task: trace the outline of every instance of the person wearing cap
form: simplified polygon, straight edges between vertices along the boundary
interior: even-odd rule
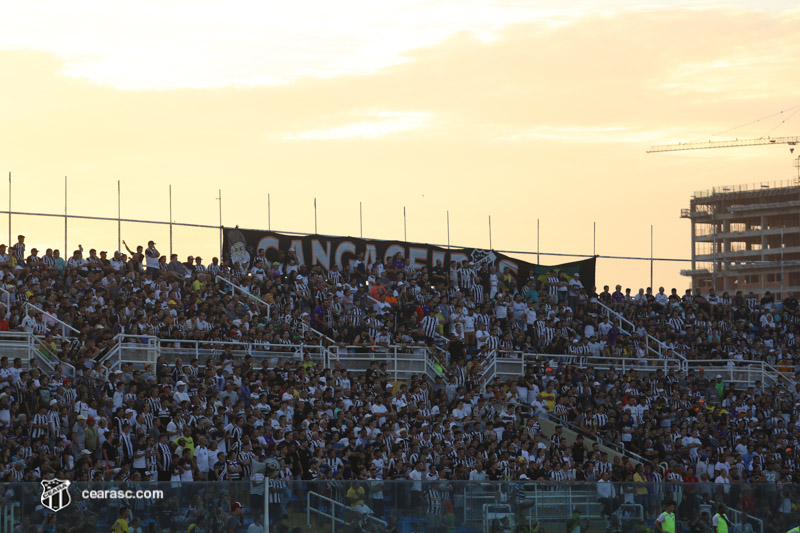
[[[173,397],[179,404],[185,401],[187,402],[190,401],[190,397],[186,390],[186,383],[182,380],[177,382],[176,387],[177,391],[173,395]]]
[[[716,383],[713,385],[716,390],[717,396],[717,401],[721,401],[724,395],[724,391],[725,387],[723,380],[722,375],[718,374],[716,376]]]
[[[235,501],[230,504],[231,513],[228,518],[226,525],[225,533],[243,533],[243,505],[237,501]]]
[[[33,269],[40,269],[42,265],[42,259],[38,255],[38,248],[32,248],[31,252],[26,261],[27,266]]]
[[[86,446],[86,433],[85,435],[86,423],[87,417],[82,414],[77,417],[76,421],[72,427],[72,438],[75,443],[76,450],[83,450]]]
[[[156,242],[150,240],[144,254],[148,274],[150,274],[152,279],[156,279],[160,273],[161,267],[159,259],[161,255],[155,246]]]

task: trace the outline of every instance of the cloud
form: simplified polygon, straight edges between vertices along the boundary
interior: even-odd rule
[[[307,130],[294,133],[287,133],[280,136],[282,140],[292,141],[333,140],[356,139],[373,139],[387,136],[398,133],[420,130],[426,127],[432,122],[434,115],[426,112],[409,112],[375,111],[367,114],[373,119],[369,120],[349,123],[324,129]]]
[[[399,4],[357,0],[330,2],[302,0],[287,2],[260,0],[234,0],[225,3],[206,0],[149,0],[111,5],[100,0],[77,0],[68,4],[44,0],[33,5],[25,2],[5,3],[0,9],[0,49],[27,49],[57,54],[64,62],[63,73],[122,89],[161,89],[195,87],[247,87],[284,84],[305,77],[327,78],[351,74],[364,74],[406,62],[405,52],[439,43],[458,31],[473,32],[485,40],[493,38],[509,23],[538,20],[552,24],[579,16],[581,9],[563,9],[559,2],[548,1],[549,7],[511,0],[407,0]]]

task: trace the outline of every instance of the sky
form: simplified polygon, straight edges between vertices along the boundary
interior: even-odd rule
[[[395,3],[360,0],[275,2],[178,0],[107,2],[97,0],[0,2],[0,171],[11,173],[13,211],[65,213],[64,180],[68,181],[67,209],[70,214],[117,217],[117,181],[122,218],[168,221],[172,186],[172,221],[218,225],[220,190],[223,225],[314,233],[316,197],[318,233],[445,244],[448,238],[453,245],[489,247],[499,250],[650,257],[652,225],[654,257],[687,258],[690,254],[689,222],[678,217],[695,191],[722,185],[795,179],[794,157],[786,145],[647,154],[649,145],[696,140],[800,135],[800,2],[698,2],[411,0]],[[11,221],[12,234],[25,233],[29,246],[64,248],[64,220],[17,215]],[[118,234],[116,222],[68,221],[66,246],[116,250]],[[650,261],[599,259],[597,284],[650,285]],[[173,227],[172,250],[182,255],[218,256],[219,236],[216,230]],[[163,253],[169,250],[169,227],[123,223],[120,236],[132,246],[154,239]],[[653,284],[684,289],[690,281],[678,274],[685,263],[655,262]],[[571,258],[541,255],[541,264],[558,264]],[[8,239],[8,220],[0,216],[0,243]],[[0,186],[0,204],[5,210],[9,193]]]

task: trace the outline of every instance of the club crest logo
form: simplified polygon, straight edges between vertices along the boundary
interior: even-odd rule
[[[479,269],[485,264],[488,266],[495,265],[497,258],[493,251],[489,250],[478,249],[474,249],[471,253],[471,261],[475,264],[475,268]]]
[[[51,480],[42,480],[41,484],[43,488],[43,492],[41,498],[41,502],[44,507],[54,512],[56,512],[67,507],[71,502],[70,494],[68,490],[71,481],[53,479]]]

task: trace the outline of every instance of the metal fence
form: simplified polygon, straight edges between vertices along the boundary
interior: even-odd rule
[[[56,507],[54,522],[58,531],[107,532],[125,507],[129,511],[128,524],[143,531],[226,531],[231,515],[245,531],[254,523],[254,530],[311,532],[338,531],[457,532],[461,533],[606,531],[612,525],[625,532],[653,531],[654,522],[669,505],[674,505],[675,531],[704,531],[717,514],[732,533],[784,532],[799,525],[800,484],[717,483],[549,482],[526,480],[478,481],[432,480],[374,480],[350,481],[329,479],[313,481],[167,482],[54,483],[50,490],[37,483],[16,483],[5,486],[0,512],[0,532],[36,531],[52,513],[47,507]],[[243,512],[232,512],[240,504]]]

